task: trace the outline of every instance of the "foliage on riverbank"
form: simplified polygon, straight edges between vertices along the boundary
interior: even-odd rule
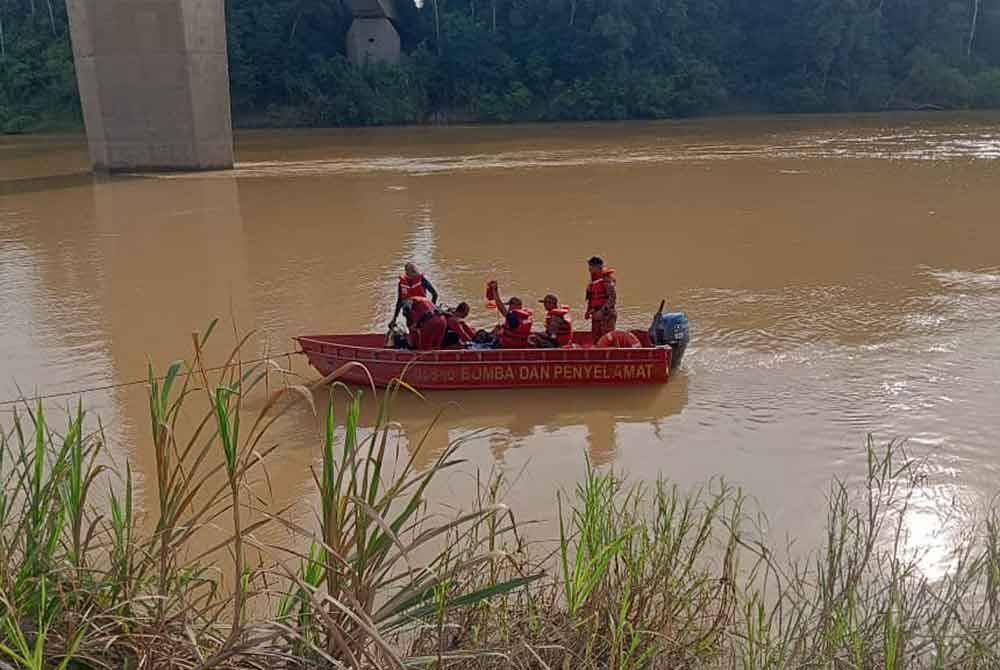
[[[233,109],[238,124],[277,126],[375,125],[445,121],[504,121],[658,118],[729,112],[873,111],[887,109],[932,109],[1000,106],[1000,5],[990,1],[887,0],[875,2],[764,0],[612,0],[473,0],[457,3],[428,0],[422,9],[400,0],[398,25],[405,55],[400,67],[355,68],[344,59],[344,42],[352,17],[340,0],[243,0],[227,3]],[[64,3],[50,0],[6,0],[0,3],[0,131],[15,132],[80,118]]]
[[[52,8],[51,20],[32,2],[31,6],[18,2],[0,2],[0,105],[0,133],[20,133],[40,128],[73,126],[82,124],[75,73],[66,18],[65,3],[57,3],[47,0]]]
[[[427,508],[424,498],[431,481],[459,464],[460,446],[423,444],[439,454],[426,469],[416,470],[412,455],[397,451],[390,407],[400,387],[386,391],[373,426],[362,427],[360,394],[335,385],[329,397],[343,400],[317,409],[314,395],[271,362],[242,365],[238,348],[224,371],[208,371],[200,363],[204,338],[196,337],[192,364],[173,364],[160,379],[149,373],[149,428],[156,469],[139,482],[127,463],[112,463],[101,430],[92,431],[80,406],[58,430],[41,406],[23,406],[0,434],[0,658],[5,666],[21,668],[318,668],[322,667],[585,668],[991,668],[1000,662],[1000,519],[994,514],[959,539],[946,576],[935,583],[924,577],[904,535],[911,494],[923,473],[895,447],[868,450],[868,484],[855,491],[840,483],[832,485],[823,540],[809,556],[789,563],[759,540],[745,495],[721,482],[688,494],[663,481],[647,487],[628,484],[614,472],[589,469],[575,491],[558,493],[559,535],[551,544],[529,542],[502,501],[508,489],[499,478],[486,482],[464,510],[446,514]],[[293,407],[305,407],[318,418],[312,514],[269,505],[267,465],[277,448],[267,433]],[[141,510],[136,490],[141,485],[152,507]]]

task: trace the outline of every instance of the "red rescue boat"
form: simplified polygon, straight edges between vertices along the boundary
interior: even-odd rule
[[[339,379],[361,385],[371,383],[382,387],[399,378],[418,389],[498,389],[532,387],[600,386],[656,384],[666,383],[673,363],[678,361],[670,344],[654,344],[648,331],[632,331],[640,341],[640,348],[607,348],[593,347],[589,333],[575,333],[575,347],[535,349],[461,349],[418,352],[385,347],[385,335],[371,334],[302,336],[296,338],[310,363],[320,374],[327,376],[351,363],[361,364],[343,369]]]

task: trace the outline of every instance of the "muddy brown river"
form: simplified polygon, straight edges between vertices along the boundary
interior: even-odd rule
[[[767,515],[770,531],[812,543],[822,525],[824,492],[835,475],[857,483],[865,472],[865,439],[906,439],[910,453],[926,458],[924,481],[906,520],[911,545],[926,550],[929,572],[945,560],[948,542],[1000,489],[1000,114],[773,117],[683,122],[240,133],[237,169],[227,173],[99,178],[88,176],[84,140],[77,136],[0,138],[0,399],[119,384],[144,377],[148,359],[160,369],[189,352],[190,333],[222,317],[212,356],[220,358],[235,321],[242,332],[254,329],[253,352],[289,352],[293,334],[383,331],[392,311],[396,278],[404,261],[415,261],[435,283],[445,303],[469,300],[477,325],[494,323],[482,300],[484,281],[496,277],[506,293],[534,299],[554,291],[581,316],[588,256],[600,253],[618,272],[620,323],[645,328],[662,297],[690,315],[695,333],[682,368],[666,387],[431,394],[427,401],[405,398],[397,409],[402,448],[414,449],[436,408],[451,404],[418,459],[427,463],[445,442],[479,430],[462,449],[468,464],[433,489],[436,501],[461,507],[475,487],[474,471],[505,470],[514,482],[509,502],[522,517],[552,519],[556,489],[570,489],[590,460],[641,481],[663,475],[687,487],[720,477],[744,487]],[[116,457],[130,457],[140,476],[152,470],[146,399],[141,385],[89,392],[84,399],[102,418]],[[281,424],[269,470],[277,505],[312,496],[310,467],[318,453],[315,423],[302,411]],[[296,357],[292,369],[308,378],[315,375]],[[68,398],[48,401],[52,413],[64,411]]]

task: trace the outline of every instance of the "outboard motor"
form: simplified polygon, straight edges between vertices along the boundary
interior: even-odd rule
[[[650,332],[651,341],[657,346],[669,345],[672,350],[671,368],[679,367],[690,339],[690,327],[687,315],[682,312],[663,313],[658,311]]]

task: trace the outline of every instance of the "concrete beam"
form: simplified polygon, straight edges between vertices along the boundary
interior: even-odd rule
[[[396,10],[394,0],[347,0],[347,4],[355,18],[387,18],[394,22],[398,20],[398,16]]]
[[[99,171],[168,170],[203,170],[232,168],[233,154],[224,0],[67,0],[75,64],[92,164]]]

